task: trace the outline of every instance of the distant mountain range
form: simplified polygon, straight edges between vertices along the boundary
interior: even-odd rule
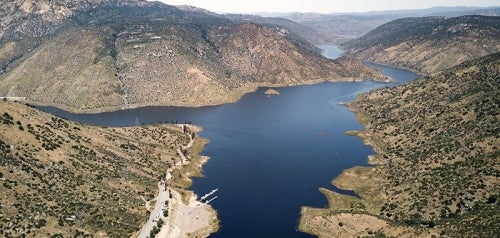
[[[290,40],[304,39],[308,41],[313,44],[317,45],[327,43],[327,39],[322,35],[315,30],[310,27],[300,24],[295,21],[286,18],[280,17],[265,17],[257,15],[245,14],[218,14],[204,9],[186,5],[176,6],[176,7],[182,10],[187,11],[203,13],[218,17],[223,17],[239,23],[247,22],[251,22],[277,29],[282,31],[285,30],[288,34]]]
[[[30,102],[57,106],[72,111],[84,112],[110,110],[151,105],[196,106],[219,104],[234,101],[244,93],[264,85],[292,85],[325,80],[357,80],[365,78],[382,78],[377,72],[366,67],[360,70],[349,70],[339,64],[322,56],[319,50],[292,29],[309,30],[286,19],[278,20],[288,27],[275,24],[259,24],[194,9],[181,9],[160,3],[137,0],[93,0],[53,1],[14,0],[0,3],[1,9],[7,9],[0,16],[2,27],[0,33],[0,95],[27,97]]]
[[[381,25],[390,21],[395,20],[400,18],[434,16],[453,17],[468,15],[500,16],[500,6],[488,7],[483,8],[477,7],[436,7],[427,9],[413,10],[402,10],[356,13],[335,13],[329,14],[307,13],[277,13],[273,14],[265,13],[258,13],[258,15],[269,17],[277,17],[289,19],[301,24],[309,27],[315,30],[325,38],[327,42],[338,44],[361,36]]]
[[[347,12],[343,13],[337,12],[327,13],[301,12],[264,12],[258,12],[253,14],[265,17],[283,17],[299,21],[306,19],[320,18],[325,16],[346,15],[406,15],[406,17],[438,16],[443,16],[450,17],[466,15],[482,15],[497,16],[500,12],[500,6],[480,7],[459,6],[451,7],[442,7],[438,6],[424,9],[393,10],[360,12]]]
[[[439,17],[419,17],[398,19],[385,24],[357,39],[342,44],[343,48],[347,50],[347,54],[359,57],[364,60],[373,61],[386,64],[409,68],[426,73],[432,73],[449,68],[462,62],[500,51],[500,16],[487,16],[471,15],[451,18]]]

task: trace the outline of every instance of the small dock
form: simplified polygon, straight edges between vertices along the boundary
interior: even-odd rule
[[[215,189],[210,192],[206,194],[201,197],[200,198],[199,200],[201,203],[204,199],[206,201],[205,204],[207,204],[216,198],[218,197],[216,196],[213,198],[207,201],[207,200],[206,199],[210,196],[217,192],[218,190],[218,188]]]
[[[205,205],[211,202],[217,198],[219,196],[216,196],[211,199],[205,202]]]

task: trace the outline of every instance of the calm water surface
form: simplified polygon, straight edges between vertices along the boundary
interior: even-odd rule
[[[262,88],[253,93],[247,94],[238,103],[219,106],[196,108],[162,107],[149,107],[106,113],[81,115],[68,113],[51,107],[42,107],[41,109],[75,121],[106,126],[122,126],[149,123],[179,121],[190,121],[205,128],[200,135],[210,140],[203,153],[211,158],[203,168],[205,177],[195,178],[192,188],[200,196],[218,187],[217,198],[211,203],[217,211],[221,222],[221,230],[210,237],[312,237],[306,234],[296,231],[301,206],[327,207],[327,200],[317,189],[322,187],[353,195],[351,191],[341,191],[331,185],[331,180],[340,174],[345,169],[358,165],[366,165],[367,156],[373,153],[371,148],[364,145],[359,138],[343,135],[346,130],[359,130],[363,127],[357,122],[354,115],[339,103],[352,101],[358,93],[369,91],[375,88],[395,85],[368,81],[363,82],[325,83],[314,85],[279,88],[280,96],[265,96],[264,91],[268,88]],[[378,65],[370,64],[370,66],[377,67],[400,82],[405,82],[415,79],[417,75],[409,71]],[[335,58],[342,52],[332,46],[323,46],[326,57]]]
[[[331,59],[335,59],[341,56],[343,52],[343,51],[338,48],[334,45],[322,45],[318,47],[323,51],[323,53],[324,55]]]

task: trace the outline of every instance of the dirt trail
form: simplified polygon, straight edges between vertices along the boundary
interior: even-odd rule
[[[186,150],[192,147],[194,143],[194,138],[190,135],[190,142],[176,151],[181,159],[180,163],[175,164],[172,168],[167,169],[165,179],[159,182],[159,192],[156,198],[156,203],[152,213],[146,224],[143,227],[138,237],[143,238],[148,237],[150,232],[156,224],[158,219],[162,219],[165,221],[157,237],[162,238],[175,238],[186,237],[190,234],[196,233],[199,236],[207,236],[212,230],[212,221],[216,219],[216,213],[210,206],[198,201],[195,194],[191,194],[188,205],[183,203],[181,194],[177,191],[165,186],[172,177],[171,174],[173,170],[182,168],[183,165],[190,164],[189,157],[183,154],[181,150]],[[168,216],[163,218],[163,211],[168,208]],[[168,206],[165,205],[167,200]],[[197,127],[193,129],[199,130]]]

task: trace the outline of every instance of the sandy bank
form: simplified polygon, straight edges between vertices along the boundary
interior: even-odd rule
[[[156,237],[160,237],[164,238],[169,237],[173,238],[186,237],[206,237],[211,233],[217,231],[218,227],[217,213],[210,205],[198,201],[197,196],[191,191],[187,190],[191,183],[190,176],[201,176],[201,167],[208,161],[208,157],[199,155],[207,141],[205,139],[198,137],[193,138],[191,132],[199,133],[202,129],[196,126],[188,125],[186,134],[188,134],[190,139],[188,143],[181,146],[183,148],[177,150],[180,161],[167,169],[164,180],[159,183],[159,191],[156,199],[156,203],[150,219],[144,226],[140,233],[139,237],[147,237],[156,225],[159,219],[163,220],[163,225],[159,228],[160,230]]]
[[[181,193],[171,189],[172,197],[169,204],[169,215],[166,219],[166,223],[161,229],[157,237],[162,238],[196,237],[205,237],[217,230],[218,222],[216,217],[217,215],[214,209],[210,206],[204,203],[197,201],[196,195],[192,194],[190,196],[189,203],[183,203]]]

